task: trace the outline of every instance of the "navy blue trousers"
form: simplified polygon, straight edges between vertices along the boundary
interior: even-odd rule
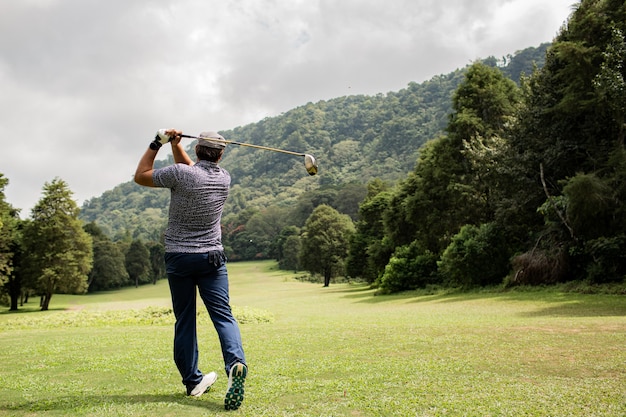
[[[225,256],[215,256],[215,253],[194,254],[180,253],[165,253],[165,259],[174,315],[176,319],[174,342],[174,361],[182,377],[183,384],[193,387],[202,380],[203,374],[198,368],[198,355],[196,313],[196,294],[199,294],[206,307],[215,328],[218,334],[225,366],[226,374],[236,362],[246,364],[238,323],[232,314],[229,302],[229,287]]]

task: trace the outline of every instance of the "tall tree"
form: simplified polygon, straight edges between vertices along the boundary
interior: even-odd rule
[[[348,254],[349,242],[354,230],[354,224],[348,215],[341,214],[330,206],[323,204],[315,209],[306,221],[301,241],[300,262],[302,268],[312,273],[323,274],[325,287],[329,285],[331,278],[343,273],[345,269],[345,260]]]
[[[92,267],[93,257],[92,240],[90,235],[84,231],[82,223],[78,218],[79,210],[68,186],[63,180],[57,178],[43,186],[43,196],[32,210],[31,221],[26,223],[23,233],[24,247],[24,258],[23,266],[24,272],[28,275],[36,290],[41,296],[41,310],[48,310],[52,295],[58,292],[67,293],[84,293],[87,289],[88,274]]]
[[[519,90],[513,82],[505,77],[499,69],[477,62],[468,69],[465,79],[454,94],[453,103],[453,112],[450,117],[446,135],[433,140],[422,147],[415,170],[398,186],[385,214],[387,233],[396,248],[410,244],[415,240],[419,241],[419,246],[436,254],[441,254],[454,235],[466,224],[478,225],[493,218],[495,210],[494,194],[500,178],[488,169],[496,164],[495,159],[513,121],[520,98]]]
[[[279,262],[279,268],[284,270],[288,270],[297,271],[299,268],[298,255],[300,252],[301,244],[301,240],[300,236],[296,235],[290,235],[285,238],[283,247],[282,252],[282,256]]]
[[[9,180],[0,172],[0,290],[7,293],[10,298],[10,310],[17,310],[18,300],[21,289],[20,281],[18,273],[19,267],[19,259],[21,254],[20,247],[21,241],[19,227],[20,229],[19,211],[6,201],[4,190]]]
[[[354,277],[363,277],[368,283],[373,283],[383,270],[388,261],[392,251],[382,250],[385,233],[383,218],[383,213],[388,209],[391,196],[388,185],[376,178],[367,185],[367,194],[364,201],[359,207],[358,220],[356,224],[356,231],[351,239],[349,254],[346,265],[348,275]]]
[[[111,241],[93,221],[84,226],[85,231],[91,235],[93,240],[93,250],[94,256],[93,267],[88,276],[88,291],[91,292],[116,288],[129,284],[129,277],[125,267],[125,257],[119,246]]]
[[[141,284],[152,282],[152,268],[149,249],[147,247],[140,239],[132,241],[125,256],[125,266],[131,281],[137,287]]]
[[[164,278],[166,274],[166,268],[164,260],[165,249],[163,244],[160,242],[150,242],[147,246],[149,251],[150,257],[151,270],[152,280],[153,284],[156,284],[157,280]]]
[[[524,196],[511,194],[510,199],[519,209],[517,215],[508,218],[518,224],[520,231],[533,239],[527,246],[534,248],[524,255],[519,270],[529,270],[528,266],[539,261],[546,266],[537,270],[547,271],[543,277],[537,275],[532,281],[549,281],[593,276],[623,278],[625,268],[622,254],[626,251],[626,233],[623,210],[626,193],[623,184],[626,156],[624,145],[626,102],[626,2],[614,0],[583,0],[558,35],[547,54],[545,66],[531,77],[525,86],[526,100],[519,117],[518,128],[511,142],[514,160],[523,167],[518,178],[527,179]],[[537,218],[537,207],[547,208],[539,211],[546,219]],[[588,227],[592,211],[594,228]],[[528,220],[534,216],[538,220],[532,225]],[[550,276],[553,270],[559,270],[559,276]],[[548,267],[557,262],[560,268]]]

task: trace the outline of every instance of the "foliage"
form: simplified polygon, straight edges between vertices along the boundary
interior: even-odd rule
[[[622,280],[622,237],[626,232],[626,154],[624,150],[625,120],[626,5],[619,1],[588,0],[580,3],[551,45],[545,44],[498,59],[491,57],[421,84],[411,83],[404,90],[371,96],[349,96],[304,105],[281,115],[221,133],[227,137],[254,144],[311,152],[320,162],[319,176],[303,176],[302,162],[286,155],[254,151],[244,147],[230,147],[221,164],[232,173],[233,184],[223,220],[223,242],[230,260],[277,259],[282,267],[313,269],[302,260],[308,255],[306,225],[318,207],[327,206],[357,222],[354,233],[350,233],[348,257],[339,263],[347,275],[365,279],[368,283],[402,289],[429,284],[419,281],[423,275],[435,283],[467,286],[497,284],[513,269],[512,282],[537,283],[589,278],[598,282]],[[126,184],[84,204],[83,219],[97,222],[112,240],[130,245],[135,238],[157,243],[166,219],[168,194],[162,190],[147,190]],[[439,260],[442,273],[432,277],[421,270],[432,265],[432,259]],[[300,244],[300,267],[293,260],[296,245]],[[389,186],[384,189],[369,187],[378,181]]]
[[[619,273],[612,267],[622,262],[616,251],[610,250],[625,232],[624,212],[623,208],[626,197],[622,183],[626,175],[624,152],[624,85],[626,50],[623,34],[626,29],[626,5],[622,2],[591,0],[581,2],[548,51],[545,66],[530,77],[525,88],[525,103],[519,115],[519,123],[511,142],[515,157],[524,168],[520,170],[523,177],[537,177],[539,166],[545,167],[545,179],[527,183],[525,202],[520,204],[517,219],[509,217],[520,231],[526,229],[527,246],[536,245],[533,241],[547,240],[554,250],[542,243],[542,250],[527,252],[531,259],[540,254],[543,259],[540,270],[556,272],[543,274],[548,282],[563,279],[589,278],[600,282]],[[552,213],[558,215],[560,221],[533,224],[527,221],[546,198],[548,202],[562,201],[560,213],[551,208]],[[607,248],[601,252],[602,263],[596,263],[592,254],[601,247]],[[510,195],[515,202],[521,200]]]
[[[17,304],[18,298],[21,292],[21,280],[19,275],[19,271],[21,255],[21,223],[18,216],[19,211],[6,201],[4,190],[10,181],[0,172],[0,297],[6,295],[10,300],[11,310],[17,310]]]
[[[102,196],[85,201],[81,209],[80,218],[86,223],[95,222],[105,235],[114,241],[123,240],[141,239],[145,241],[159,241],[161,235],[165,228],[167,216],[169,209],[169,194],[167,190],[139,186],[132,180],[103,193]],[[155,167],[166,165],[161,161],[156,161]]]
[[[93,255],[94,257],[93,266],[88,276],[88,291],[91,292],[119,288],[129,284],[129,275],[125,266],[125,257],[119,245],[110,240],[93,221],[84,226],[85,231],[91,235],[93,240]]]
[[[468,69],[465,79],[454,96],[453,107],[455,111],[451,116],[446,135],[430,141],[423,147],[415,169],[396,189],[384,217],[386,232],[394,247],[409,245],[414,241],[424,250],[440,255],[448,245],[452,237],[466,224],[480,224],[495,218],[497,189],[500,182],[498,176],[489,169],[497,164],[495,160],[505,145],[500,138],[506,135],[519,99],[517,87],[497,70],[480,63],[475,63]]]
[[[348,244],[354,231],[354,225],[349,216],[340,213],[328,205],[320,205],[313,212],[306,222],[302,233],[299,263],[302,268],[312,273],[322,274],[324,278],[324,286],[328,286],[332,278],[345,273],[345,262],[348,252]]]
[[[611,221],[617,201],[611,187],[594,173],[589,174],[580,174],[568,179],[562,191],[568,205],[565,211],[567,222],[573,229],[576,237],[593,238],[609,235],[613,226]]]
[[[300,229],[294,226],[286,226],[281,232],[277,242],[277,246],[279,251],[277,258],[280,269],[297,271],[299,268],[299,262],[298,258],[301,248]]]
[[[388,263],[380,280],[380,284],[379,288],[381,293],[390,293],[417,289],[426,287],[437,282],[437,264],[438,256],[428,250],[420,248],[418,242],[412,242],[410,245],[397,248]]]
[[[441,75],[423,83],[411,83],[401,91],[371,96],[349,96],[304,105],[278,116],[264,119],[256,123],[221,132],[225,137],[243,142],[312,153],[320,163],[319,175],[312,177],[305,174],[302,161],[292,156],[233,146],[227,149],[221,165],[230,172],[232,179],[231,191],[224,212],[227,221],[245,210],[262,211],[271,207],[285,207],[290,209],[289,222],[300,228],[318,204],[328,204],[356,220],[359,204],[365,195],[365,184],[372,179],[379,178],[390,183],[397,181],[413,168],[421,145],[443,129],[449,112],[452,93],[463,77],[463,69],[445,75]],[[113,241],[139,239],[146,241],[157,241],[165,225],[169,202],[169,193],[165,190],[141,187],[130,181],[85,202],[80,217],[87,223],[94,220]],[[251,248],[245,254],[229,243],[231,250],[229,259],[252,259],[258,254],[271,258],[265,247]],[[155,168],[173,162],[169,159],[156,162]],[[246,226],[243,221],[232,227]],[[187,150],[191,152],[191,143]]]
[[[12,272],[12,256],[13,258],[12,248],[15,237],[15,232],[17,225],[17,212],[6,200],[4,190],[8,183],[8,179],[3,176],[0,172],[0,287],[8,282],[8,278]]]
[[[626,234],[621,234],[614,236],[604,236],[586,241],[582,252],[590,259],[584,263],[586,275],[589,281],[593,283],[600,284],[612,282],[624,282],[626,275]]]
[[[152,265],[150,256],[150,252],[146,245],[140,240],[133,240],[125,255],[125,265],[130,281],[137,287],[141,284],[149,283],[153,281],[152,270]]]
[[[500,284],[509,271],[509,256],[504,243],[497,227],[493,222],[478,226],[468,225],[463,226],[457,235],[453,237],[450,244],[444,251],[438,264],[439,272],[443,280],[448,286],[467,288],[481,286],[487,286]]]
[[[166,278],[166,267],[164,259],[165,251],[164,244],[160,242],[149,242],[147,246],[149,253],[150,264],[151,268],[150,270],[153,284],[158,280]]]
[[[366,197],[359,207],[358,220],[356,224],[356,230],[350,242],[349,256],[346,262],[346,273],[352,277],[361,277],[371,284],[379,277],[388,261],[392,251],[383,249],[382,243],[385,236],[385,232],[383,220],[383,214],[389,206],[391,195],[389,191],[389,185],[379,179],[375,179],[368,184]]]
[[[42,296],[41,309],[47,310],[53,293],[84,293],[87,289],[87,275],[92,266],[93,257],[92,237],[83,230],[82,223],[78,218],[79,209],[73,199],[67,183],[60,179],[56,178],[44,185],[42,197],[32,210],[31,220],[25,224],[23,232],[24,258],[23,269],[30,287]]]
[[[514,271],[514,275],[507,283],[507,285],[534,285],[553,284],[567,280],[568,268],[567,254],[562,247],[553,247],[551,248],[540,249],[534,248],[532,250],[516,256],[512,259],[512,264]]]

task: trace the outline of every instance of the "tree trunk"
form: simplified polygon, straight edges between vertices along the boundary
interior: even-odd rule
[[[51,300],[52,294],[50,293],[46,293],[48,294],[43,295],[41,301],[41,311],[47,311],[49,306],[50,298]]]
[[[14,294],[11,294],[10,301],[10,311],[17,311],[18,309],[18,302],[19,296],[15,296]]]
[[[15,276],[8,278],[10,279],[9,284],[10,308],[10,311],[18,311],[18,303],[20,299],[20,296],[22,292],[20,282]]]
[[[331,272],[330,269],[326,269],[324,273],[324,287],[328,287],[330,283],[331,276]]]

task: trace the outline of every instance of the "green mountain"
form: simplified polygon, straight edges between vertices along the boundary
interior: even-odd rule
[[[270,206],[290,208],[302,214],[293,224],[299,227],[315,205],[325,201],[354,217],[359,203],[349,204],[346,200],[364,198],[364,185],[374,178],[393,184],[413,170],[421,146],[441,133],[449,119],[452,95],[463,79],[466,67],[444,75],[438,75],[423,83],[410,82],[404,90],[371,96],[362,95],[346,96],[301,106],[277,116],[219,133],[231,140],[313,154],[319,163],[319,175],[309,176],[305,171],[303,158],[230,145],[221,163],[232,175],[232,190],[225,209],[225,223],[243,224],[254,212]],[[86,222],[94,222],[110,237],[116,240],[141,238],[146,241],[159,241],[167,216],[169,193],[165,190],[140,187],[132,182],[126,182],[84,203],[79,217]],[[543,66],[548,43],[535,48],[529,48],[498,60],[492,56],[482,61],[500,68],[505,74],[517,82],[523,73],[530,74],[535,66]],[[157,161],[157,166],[169,164],[171,160]]]

